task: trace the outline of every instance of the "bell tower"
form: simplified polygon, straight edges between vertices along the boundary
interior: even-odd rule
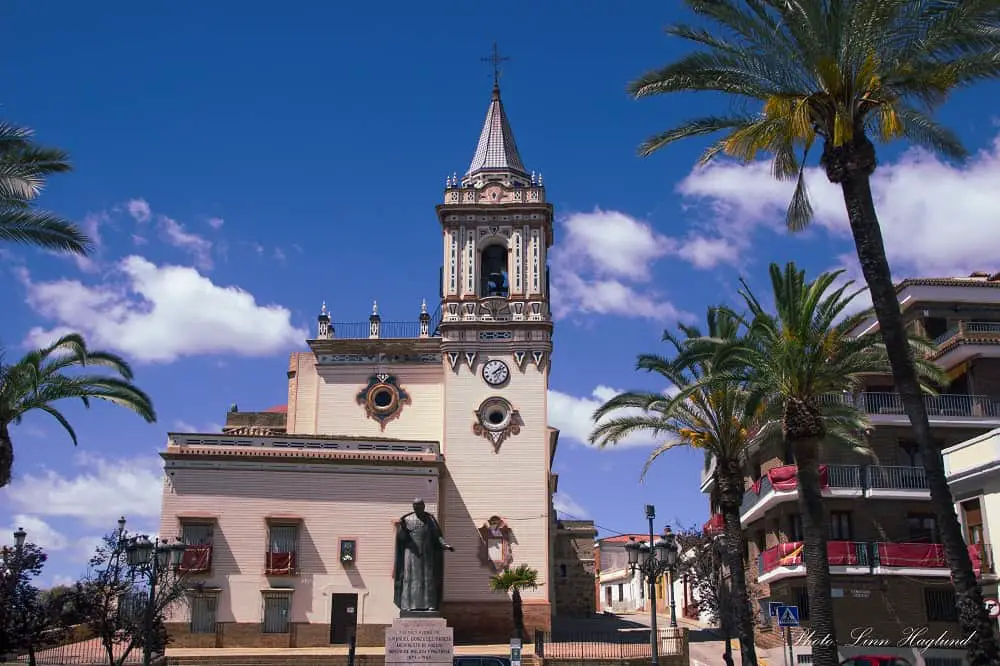
[[[448,558],[445,573],[443,612],[457,632],[470,618],[504,625],[509,614],[509,599],[489,590],[489,577],[504,567],[525,564],[537,570],[540,588],[522,592],[529,629],[548,629],[551,617],[550,571],[552,530],[550,523],[551,467],[557,432],[547,424],[547,398],[553,325],[550,314],[547,255],[553,241],[553,207],[547,202],[541,176],[525,169],[501,97],[497,73],[482,129],[470,166],[460,179],[456,173],[447,179],[443,202],[436,207],[443,236],[440,334],[444,368],[444,423],[442,451],[447,472],[442,479],[442,528],[457,551],[476,555]]]

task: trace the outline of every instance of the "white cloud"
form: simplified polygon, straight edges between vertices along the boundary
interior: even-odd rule
[[[887,251],[896,278],[911,275],[940,276],[966,275],[973,271],[995,269],[997,213],[1000,208],[1000,137],[961,166],[950,165],[919,149],[908,150],[898,160],[881,164],[872,177],[872,186]],[[691,202],[707,206],[717,232],[741,248],[748,247],[754,230],[762,228],[784,233],[783,218],[794,184],[773,180],[766,163],[742,166],[731,163],[719,163],[692,172],[677,188]],[[850,241],[850,233],[840,187],[829,183],[820,168],[807,170],[807,185],[816,215],[815,224],[836,237]],[[852,268],[857,262],[850,253],[846,258]]]
[[[617,211],[602,211],[598,209],[591,213],[579,213],[571,215],[562,221],[563,239],[552,251],[551,260],[552,265],[554,314],[558,319],[573,314],[615,315],[659,320],[673,320],[687,318],[687,314],[679,310],[654,289],[636,286],[650,281],[652,268],[656,261],[677,250],[677,242],[655,232],[650,225]]]
[[[39,314],[56,322],[53,329],[32,328],[27,337],[29,346],[38,346],[69,330],[81,331],[95,347],[115,350],[145,362],[169,362],[184,356],[230,353],[245,356],[263,356],[273,354],[298,344],[308,336],[307,331],[292,326],[290,310],[278,305],[258,305],[252,295],[236,287],[219,286],[193,268],[167,265],[158,266],[143,257],[130,256],[121,261],[103,284],[88,286],[75,279],[33,283],[26,272],[20,273],[27,290],[27,303]]]
[[[570,496],[563,492],[556,492],[553,496],[553,503],[555,511],[567,518],[574,519],[586,518],[588,515],[588,511]]]
[[[223,218],[219,217],[212,217],[207,220],[207,224],[214,229],[218,229],[222,227],[225,223]]]
[[[184,226],[175,220],[165,216],[160,216],[160,225],[166,239],[169,244],[187,252],[193,256],[199,268],[206,270],[211,269],[213,263],[211,255],[212,243],[206,239],[193,233],[186,231]]]
[[[27,533],[26,542],[34,544],[47,551],[56,551],[65,549],[69,544],[69,539],[40,518],[36,516],[24,514],[15,514],[10,525],[4,531],[5,536],[13,533],[16,529],[21,528]]]
[[[150,519],[159,516],[163,484],[162,461],[154,456],[119,460],[109,460],[99,456],[80,454],[75,458],[75,465],[81,471],[74,475],[64,475],[48,469],[39,475],[31,474],[16,477],[3,491],[9,504],[33,516],[74,518],[89,526],[112,529],[120,516]],[[44,527],[36,525],[40,533],[55,538],[47,533]],[[64,548],[69,544],[64,540],[60,542]],[[24,528],[30,532],[31,528],[25,523]],[[22,515],[27,520],[33,519]]]
[[[130,199],[125,205],[127,212],[136,222],[143,223],[148,222],[151,218],[152,213],[150,206],[146,200],[142,198]]]
[[[599,407],[622,391],[605,386],[597,386],[589,396],[577,397],[554,390],[548,390],[548,419],[551,426],[560,430],[560,438],[568,438],[587,445],[591,433],[597,424],[593,418],[594,413]],[[653,442],[645,435],[634,435],[613,446],[609,446],[606,450],[627,447],[641,447],[652,448]],[[641,410],[622,410],[611,417],[639,414]]]

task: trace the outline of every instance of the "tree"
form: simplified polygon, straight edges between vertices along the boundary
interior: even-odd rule
[[[615,444],[631,434],[642,432],[663,441],[648,457],[641,474],[642,480],[654,462],[667,451],[682,446],[698,448],[717,459],[713,474],[718,490],[718,501],[723,518],[727,563],[732,575],[736,632],[740,638],[742,663],[748,666],[757,664],[752,618],[746,599],[746,577],[742,558],[745,548],[740,516],[744,487],[742,464],[748,447],[777,432],[776,428],[765,428],[764,401],[735,382],[719,382],[719,378],[726,369],[723,364],[731,358],[713,354],[693,355],[686,352],[687,341],[703,339],[703,333],[695,327],[680,325],[681,337],[665,331],[663,338],[671,347],[671,358],[648,354],[639,355],[636,368],[659,375],[673,392],[628,391],[612,398],[596,410],[593,418],[597,424],[589,440],[602,447]],[[739,316],[713,307],[707,314],[707,339],[735,343],[738,339],[741,323]],[[729,374],[739,373],[737,368],[731,368]]]
[[[37,544],[28,542],[19,547],[4,546],[0,555],[0,574],[0,637],[0,659],[13,650],[27,649],[33,666],[36,641],[49,626],[39,616],[44,618],[43,605],[39,598],[39,591],[31,582],[40,575],[48,556]]]
[[[79,399],[88,408],[92,399],[104,400],[134,411],[149,423],[155,422],[156,416],[150,397],[132,383],[133,375],[130,365],[122,358],[112,353],[88,349],[82,336],[78,334],[67,334],[48,347],[30,352],[14,364],[3,364],[0,357],[0,489],[9,483],[13,466],[14,450],[9,427],[20,422],[24,415],[34,410],[51,415],[66,430],[75,446],[78,442],[75,432],[69,422],[52,404],[63,399]],[[118,376],[92,373],[66,374],[66,370],[92,367],[107,368]]]
[[[810,283],[792,261],[783,268],[770,264],[770,277],[775,307],[774,315],[764,307],[743,280],[740,293],[750,312],[747,335],[731,341],[707,339],[689,341],[690,354],[729,357],[722,364],[728,374],[716,378],[725,385],[737,380],[752,396],[751,400],[767,403],[766,416],[777,426],[797,468],[798,501],[801,516],[811,630],[831,640],[812,647],[816,666],[835,666],[837,655],[827,547],[828,519],[824,512],[820,471],[821,450],[826,447],[847,447],[863,455],[870,455],[867,438],[871,425],[866,415],[851,401],[827,398],[853,392],[863,385],[863,375],[889,373],[890,367],[884,343],[877,336],[852,337],[853,331],[871,315],[867,312],[845,317],[845,311],[860,291],[850,292],[852,282],[833,287],[843,271],[823,273]],[[924,358],[932,343],[914,336],[909,342],[917,353],[920,375],[941,384],[947,380],[942,371]]]
[[[126,554],[129,538],[123,527],[106,535],[90,561],[90,570],[87,576],[76,585],[74,602],[94,636],[101,641],[109,666],[122,666],[134,650],[142,650],[148,645],[154,654],[161,653],[166,646],[168,638],[164,622],[165,615],[172,606],[185,600],[187,589],[186,577],[165,566],[158,567],[156,578],[156,593],[150,605],[148,590],[150,571],[129,566]],[[147,633],[147,621],[151,629]]]
[[[67,154],[61,150],[42,147],[32,141],[33,131],[0,121],[0,241],[12,242],[86,256],[93,243],[72,223],[50,213],[33,209],[31,205],[41,192],[48,176],[71,171]]]
[[[785,219],[790,230],[804,229],[813,217],[804,182],[804,165],[815,142],[822,142],[820,164],[830,182],[840,185],[858,256],[886,347],[895,383],[924,459],[931,496],[956,591],[959,620],[965,635],[975,636],[968,646],[972,666],[1000,663],[1000,650],[977,583],[946,480],[941,451],[933,441],[918,376],[901,315],[871,191],[870,178],[877,164],[873,139],[884,143],[901,138],[950,158],[963,158],[968,154],[954,133],[934,121],[931,114],[953,90],[1000,77],[999,4],[993,0],[684,0],[707,26],[673,25],[666,32],[703,48],[636,80],[628,88],[636,98],[669,93],[699,91],[720,92],[755,106],[760,111],[696,118],[649,139],[639,149],[644,156],[682,139],[725,133],[701,158],[702,164],[724,155],[747,163],[762,155],[771,155],[774,176],[797,181]]]
[[[521,564],[512,569],[505,569],[491,577],[489,582],[491,590],[509,593],[512,599],[512,615],[515,633],[521,640],[528,640],[524,624],[521,590],[526,589],[536,589],[538,585],[538,571],[525,564]]]

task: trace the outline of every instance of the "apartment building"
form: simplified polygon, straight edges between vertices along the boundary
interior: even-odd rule
[[[648,535],[633,534],[608,537],[600,539],[595,543],[595,560],[598,565],[596,584],[597,609],[601,612],[628,613],[647,609],[648,586],[644,583],[642,575],[629,569],[627,552],[625,546],[633,539],[638,542],[649,542]],[[662,583],[658,588],[658,598],[662,599]]]
[[[829,556],[838,636],[843,644],[860,626],[871,627],[871,636],[898,642],[909,628],[927,627],[928,635],[958,634],[954,592],[934,516],[923,462],[891,376],[872,376],[858,394],[830,395],[824,399],[851,402],[868,413],[874,427],[869,439],[875,459],[832,448],[823,452],[822,478],[830,526]],[[908,279],[898,285],[897,294],[908,329],[933,339],[937,348],[932,358],[947,372],[950,383],[936,396],[925,398],[934,435],[942,450],[1000,426],[1000,274],[974,273],[966,278]],[[752,451],[746,462],[746,489],[740,515],[747,539],[745,558],[758,603],[761,643],[767,645],[781,642],[767,615],[768,601],[798,605],[804,628],[810,624],[802,556],[802,529],[797,500],[795,461],[790,451],[780,447]],[[996,584],[989,548],[981,538],[970,540],[969,550],[977,571],[986,583]],[[713,512],[717,508],[711,462],[707,460],[702,479],[702,491],[710,495]],[[856,335],[877,335],[879,327],[874,319],[859,325]],[[953,659],[962,651],[929,651],[926,658]]]

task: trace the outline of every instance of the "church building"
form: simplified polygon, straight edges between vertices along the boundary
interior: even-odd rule
[[[506,642],[512,635],[510,596],[490,590],[489,578],[505,568],[525,564],[538,571],[538,589],[522,591],[527,631],[550,629],[554,615],[586,616],[594,612],[593,522],[557,520],[551,500],[559,479],[551,471],[560,433],[547,422],[547,395],[553,350],[547,255],[553,243],[553,207],[547,200],[541,176],[524,168],[496,84],[471,164],[464,177],[449,177],[437,213],[442,236],[441,304],[435,309],[423,305],[411,322],[383,321],[375,303],[366,322],[337,324],[324,304],[308,349],[291,354],[287,374],[288,404],[261,411],[241,411],[233,404],[222,434],[168,434],[160,535],[178,535],[187,546],[180,568],[189,590],[188,603],[173,608],[167,625],[174,647],[304,647],[346,643],[352,634],[360,645],[382,645],[385,629],[399,613],[392,600],[395,526],[417,497],[423,500],[455,552],[445,552],[442,615],[454,629],[456,642]]]

